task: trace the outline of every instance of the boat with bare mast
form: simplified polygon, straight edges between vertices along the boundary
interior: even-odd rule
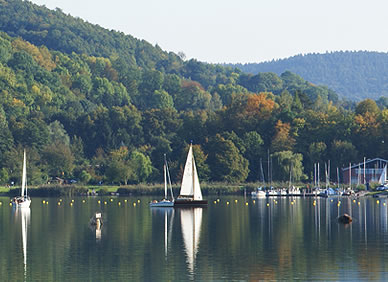
[[[166,159],[166,155],[164,155],[164,167],[163,165],[164,173],[164,199],[160,200],[162,201],[157,201],[155,200],[149,203],[150,207],[173,207],[174,205],[174,199],[171,182],[168,166],[167,160]],[[168,180],[169,186],[171,194],[171,200],[168,199],[167,192],[167,178]]]

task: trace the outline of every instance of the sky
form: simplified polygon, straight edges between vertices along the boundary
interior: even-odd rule
[[[385,32],[388,25],[388,1],[383,0],[217,0],[32,0],[31,2],[53,9],[60,8],[63,12],[100,26],[129,34],[139,39],[143,39],[154,45],[158,44],[164,51],[183,52],[187,59],[195,58],[200,61],[212,63],[255,63],[285,58],[300,54],[321,53],[344,50],[357,51],[373,51],[388,52],[388,37]]]

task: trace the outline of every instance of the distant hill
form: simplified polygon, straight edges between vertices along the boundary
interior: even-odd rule
[[[334,52],[322,54],[315,54],[299,55],[284,59],[261,63],[237,64],[226,64],[229,66],[236,67],[246,72],[255,74],[259,72],[272,72],[280,74],[287,70],[297,74],[311,82],[320,85],[326,85],[337,92],[340,97],[358,101],[367,98],[377,99],[381,97],[388,97],[388,53],[360,51],[355,52],[347,51],[345,52]]]
[[[281,77],[270,74],[254,75],[247,75],[235,68],[203,63],[193,59],[186,61],[175,53],[163,51],[158,45],[154,46],[146,41],[137,39],[124,33],[106,29],[98,25],[91,24],[81,19],[64,14],[60,9],[52,10],[23,0],[0,0],[0,30],[13,37],[19,37],[37,46],[44,46],[51,50],[55,50],[69,55],[73,53],[109,59],[118,76],[117,80],[127,88],[128,93],[139,91],[139,95],[144,94],[139,78],[148,71],[156,70],[165,75],[176,75],[181,79],[199,82],[201,87],[212,95],[216,93],[220,96],[224,104],[229,100],[228,96],[232,93],[242,94],[248,91],[256,93],[261,92],[272,92],[277,96],[285,89],[293,94],[297,91],[303,91],[314,103],[318,96],[325,101],[330,100],[335,102],[339,99],[336,93],[324,86],[319,86],[312,84],[300,77],[287,72]],[[132,100],[138,108],[147,108],[150,99],[140,102],[135,98]],[[194,108],[190,105],[180,107],[178,102],[174,101],[178,109]],[[172,95],[177,94],[177,90],[168,89],[166,85],[165,90]],[[157,78],[148,80],[147,84],[157,81],[164,81]],[[228,85],[228,91],[224,91],[222,85]]]

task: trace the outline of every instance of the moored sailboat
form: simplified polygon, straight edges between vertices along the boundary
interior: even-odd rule
[[[30,198],[27,193],[27,181],[26,162],[26,153],[24,149],[23,169],[22,174],[22,179],[21,196],[17,197],[14,198],[12,202],[13,207],[22,208],[29,208],[30,206],[31,201]]]
[[[166,155],[164,155],[164,195],[164,199],[160,200],[162,201],[157,201],[155,200],[149,203],[150,207],[173,207],[174,205],[174,198],[172,188],[169,171],[168,166],[166,159]],[[169,183],[171,195],[171,200],[168,199],[167,194],[167,177]]]
[[[181,185],[180,194],[177,199],[175,199],[174,207],[181,206],[207,206],[207,200],[203,200],[198,176],[196,167],[193,152],[192,145],[191,143],[189,150],[186,161]]]

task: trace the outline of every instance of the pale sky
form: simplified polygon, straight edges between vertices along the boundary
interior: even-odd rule
[[[327,51],[354,50],[362,50],[388,52],[388,1],[384,0],[218,0],[56,0],[32,0],[35,4],[44,5],[51,9],[60,8],[64,12],[109,29],[113,29],[160,46],[164,51],[182,52],[186,54],[186,58],[212,63],[236,63],[259,62],[288,57],[299,54],[316,53],[323,53]]]

